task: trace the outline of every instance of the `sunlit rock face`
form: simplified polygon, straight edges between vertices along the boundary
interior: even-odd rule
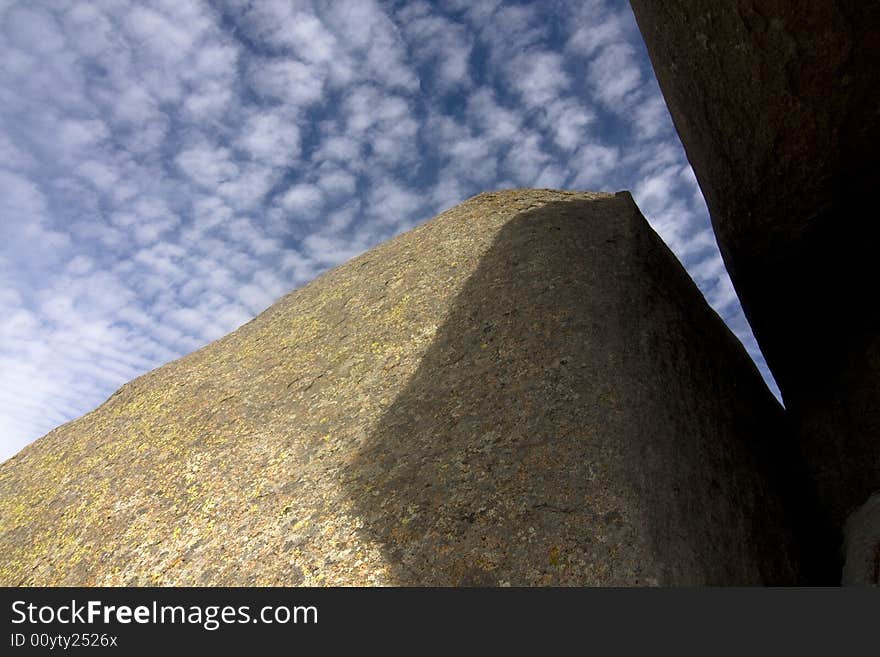
[[[630,195],[508,189],[479,195],[294,291],[238,331],[131,382],[93,412],[55,430],[0,466],[2,584],[321,585],[355,584],[524,585],[791,584],[800,580],[789,527],[787,470],[778,463],[786,448],[782,412],[744,351],[637,209]]]
[[[880,5],[876,2],[793,2],[789,0],[631,0],[632,5],[669,109],[706,199],[722,254],[759,344],[780,387],[800,449],[791,456],[801,461],[807,483],[800,508],[807,510],[804,524],[813,528],[803,541],[816,549],[811,569],[824,584],[839,581],[843,521],[880,485],[880,305],[876,304],[880,224],[872,211],[880,178],[880,122],[877,63],[880,56]]]

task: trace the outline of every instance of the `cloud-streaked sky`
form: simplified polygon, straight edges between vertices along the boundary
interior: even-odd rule
[[[367,0],[322,1],[62,0],[0,2],[0,460],[8,457],[49,430],[96,407],[124,382],[234,330],[284,294],[333,266],[481,191],[509,187],[547,187],[603,191],[630,190],[647,218],[687,268],[711,304],[748,348],[765,377],[770,379],[717,251],[704,202],[666,110],[628,4],[620,0],[386,2]]]

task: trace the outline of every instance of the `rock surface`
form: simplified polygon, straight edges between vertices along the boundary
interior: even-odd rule
[[[845,526],[845,560],[841,582],[845,586],[880,586],[880,491],[871,496],[868,501],[851,515]]]
[[[632,5],[666,101],[707,202],[722,254],[759,344],[780,387],[810,484],[801,505],[815,509],[810,520],[816,531],[806,542],[821,546],[815,560],[828,584],[839,579],[841,528],[848,514],[880,486],[880,306],[876,301],[880,223],[875,219],[876,189],[880,180],[880,105],[878,70],[880,55],[880,2],[793,2],[789,0],[631,0]]]
[[[96,410],[49,433],[0,467],[0,583],[8,585],[587,584],[788,584],[799,578],[783,499],[787,482],[773,466],[785,431],[780,410],[744,351],[635,207],[630,195],[513,190],[479,195],[311,282],[230,335],[127,384]]]

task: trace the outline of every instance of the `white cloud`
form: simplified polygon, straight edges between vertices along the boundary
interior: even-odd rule
[[[250,84],[256,93],[268,99],[283,102],[286,108],[303,108],[321,99],[324,85],[324,77],[320,68],[292,59],[280,58],[278,59],[261,59],[253,61],[250,66]]]
[[[368,212],[381,224],[385,224],[401,226],[409,224],[418,218],[417,214],[424,205],[424,201],[421,194],[398,181],[389,178],[375,181],[372,186],[369,196],[368,205]]]
[[[640,138],[645,140],[666,135],[672,131],[672,124],[663,97],[659,92],[636,103],[634,109],[634,123]]]
[[[642,179],[633,191],[633,196],[645,213],[654,214],[663,210],[672,201],[677,200],[676,191],[681,181],[679,175],[679,167],[670,166]]]
[[[87,180],[96,187],[102,191],[109,192],[115,185],[119,179],[119,175],[108,163],[94,160],[88,160],[79,165],[76,172],[81,177]]]
[[[322,63],[329,62],[338,48],[336,40],[323,24],[320,18],[307,12],[307,3],[287,2],[283,0],[268,0],[260,3],[240,2],[227,3],[237,11],[238,23],[250,39],[281,52],[292,51],[307,61]]]
[[[67,271],[74,276],[79,276],[86,275],[95,269],[95,263],[93,259],[87,256],[81,254],[74,257],[67,266]]]
[[[415,91],[418,85],[418,79],[407,61],[404,45],[396,27],[377,2],[370,0],[362,0],[354,3],[340,0],[329,4],[324,13],[324,17],[351,62],[350,67],[365,78],[373,80],[392,89]],[[340,76],[337,70],[339,81],[345,83],[350,81],[345,74]]]
[[[176,158],[176,162],[183,172],[198,185],[207,188],[217,188],[220,184],[236,177],[240,169],[233,160],[229,148],[213,146],[207,143],[202,144],[183,150]]]
[[[176,23],[160,12],[148,7],[136,5],[126,14],[125,23],[129,33],[133,38],[139,41],[144,50],[144,56],[155,58],[170,66],[180,63],[190,52],[194,45],[196,33],[195,26],[191,24]]]
[[[271,294],[260,286],[255,284],[247,284],[238,289],[238,299],[254,316],[266,309],[275,299]]]
[[[580,20],[575,23],[577,27],[567,41],[566,48],[569,52],[589,57],[595,55],[598,51],[606,46],[618,44],[626,40],[626,34],[627,30],[624,17],[619,13],[606,13],[602,2],[592,2],[582,4]]]
[[[576,164],[574,186],[585,189],[596,189],[606,187],[605,182],[608,175],[616,169],[621,163],[620,149],[616,146],[612,146],[596,143],[588,143],[581,147],[574,155],[573,160]]]
[[[291,186],[283,195],[280,202],[282,208],[296,216],[304,218],[313,218],[313,215],[323,206],[323,195],[317,186],[303,183]]]
[[[303,241],[303,249],[309,264],[312,268],[322,268],[334,266],[356,256],[364,250],[363,244],[340,238],[336,236],[317,234],[312,234]]]
[[[254,221],[246,217],[239,217],[224,226],[226,234],[232,243],[241,248],[245,248],[257,256],[265,256],[274,252],[280,250],[280,242],[276,239],[268,237]]]
[[[222,81],[206,80],[202,82],[185,97],[183,108],[186,112],[190,121],[199,124],[220,118],[228,110],[234,99],[233,91],[228,84]]]
[[[314,159],[319,162],[326,160],[332,160],[351,164],[355,163],[361,151],[361,143],[353,138],[342,135],[332,135],[324,139],[321,145],[314,155]]]
[[[502,67],[514,56],[542,42],[546,36],[547,23],[539,15],[539,6],[511,5],[499,3],[491,8],[487,5],[486,10],[470,13],[469,17],[480,21],[481,35],[486,41],[492,52],[490,56],[495,66]]]
[[[555,143],[561,148],[571,151],[586,140],[586,129],[596,118],[594,112],[572,99],[556,100],[546,103],[544,123],[546,129],[552,133]]]
[[[40,222],[45,221],[46,205],[45,198],[37,186],[30,180],[11,171],[0,169],[0,189],[4,190],[0,197],[0,212],[6,221],[16,221],[22,224],[35,221]]]
[[[102,121],[95,119],[82,120],[76,119],[65,119],[60,122],[58,129],[52,137],[56,144],[66,152],[77,156],[87,149],[93,148],[108,136],[108,130]]]
[[[398,15],[409,48],[413,51],[418,62],[431,71],[431,81],[441,94],[468,88],[472,85],[469,70],[469,62],[473,47],[473,41],[465,28],[456,22],[432,13],[430,5],[426,3],[412,3],[403,8]]]
[[[551,155],[544,150],[542,137],[538,134],[533,132],[526,132],[513,142],[504,160],[503,167],[505,172],[512,176],[521,186],[535,186],[539,175],[552,160]]]
[[[588,66],[588,77],[597,98],[613,111],[621,113],[630,112],[629,96],[639,88],[643,80],[641,69],[635,58],[635,49],[630,43],[614,43],[604,47]]]
[[[507,70],[512,86],[521,94],[526,105],[530,107],[542,106],[560,97],[570,84],[569,75],[564,71],[562,55],[555,53],[538,51],[524,53],[511,60]]]
[[[0,133],[0,162],[10,169],[27,170],[35,166],[36,160],[14,142],[11,135]]]
[[[69,8],[63,15],[64,29],[68,43],[81,55],[88,57],[95,57],[111,50],[115,39],[116,31],[109,17],[96,6],[90,3],[80,2]]]
[[[93,408],[124,381],[233,330],[298,284],[481,190],[522,185],[607,189],[632,188],[652,224],[681,258],[709,299],[759,358],[719,259],[698,187],[676,139],[626,5],[608,0],[561,3],[429,2],[395,3],[293,0],[182,2],[167,0],[38,3],[5,1],[0,7],[0,303],[5,319],[0,325],[0,458],[58,424]]]
[[[52,14],[39,7],[29,6],[13,6],[4,17],[5,25],[3,31],[13,45],[26,51],[32,51],[46,56],[61,49],[65,46],[65,39],[58,26],[56,20]]]
[[[282,175],[277,167],[272,167],[260,162],[243,163],[237,165],[234,175],[219,182],[216,191],[229,206],[241,211],[249,211],[259,207],[273,187],[280,179]]]
[[[286,117],[270,113],[254,113],[243,126],[237,142],[238,146],[244,150],[254,159],[272,166],[282,166],[298,159],[300,152],[300,131],[296,124]]]
[[[318,171],[318,185],[326,195],[330,197],[347,198],[351,197],[356,191],[357,178],[352,174],[344,169],[332,166],[321,166]]]
[[[490,138],[503,141],[508,141],[515,137],[521,129],[523,119],[518,113],[501,106],[497,101],[493,90],[484,88],[477,91],[468,98],[467,115],[471,123]]]

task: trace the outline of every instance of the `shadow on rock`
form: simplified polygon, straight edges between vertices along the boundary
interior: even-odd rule
[[[368,539],[381,542],[396,583],[407,585],[502,585],[788,584],[797,581],[796,559],[779,491],[789,483],[772,465],[773,453],[785,436],[780,409],[739,343],[709,307],[679,263],[649,227],[627,193],[602,200],[552,203],[520,214],[506,224],[457,299],[414,376],[383,417],[344,477]]]

